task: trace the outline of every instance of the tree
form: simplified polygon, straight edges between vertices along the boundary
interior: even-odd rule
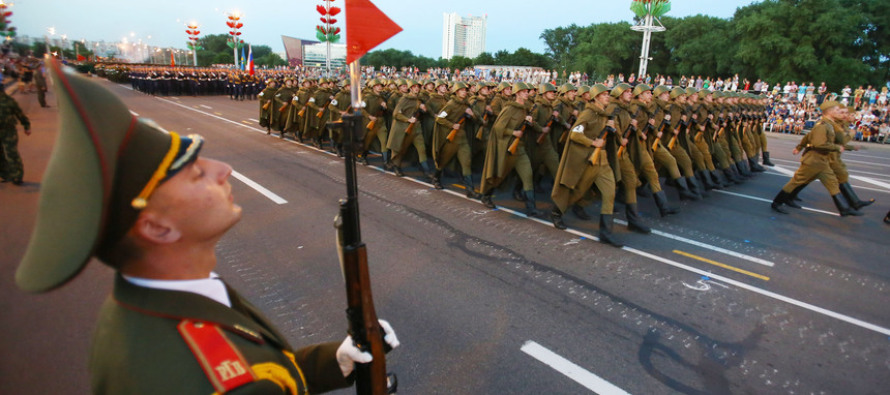
[[[462,56],[455,56],[448,60],[448,67],[452,69],[458,69],[460,70],[468,67],[473,66],[473,60],[469,58]]]
[[[476,65],[492,65],[495,63],[495,59],[491,54],[487,52],[484,52],[480,54],[474,59],[473,60],[473,64]]]
[[[547,29],[543,31],[539,37],[543,40],[547,46],[547,55],[553,60],[554,64],[557,69],[564,69],[568,68],[571,61],[571,53],[578,43],[577,38],[582,29],[575,24],[565,27],[558,27],[554,29]]]
[[[670,49],[668,67],[661,71],[668,74],[685,75],[692,74],[706,76],[730,75],[736,72],[734,58],[738,48],[735,31],[728,20],[701,15],[697,15],[679,20],[672,18],[673,26],[669,26],[664,35],[664,45]],[[661,58],[668,57],[657,54]]]

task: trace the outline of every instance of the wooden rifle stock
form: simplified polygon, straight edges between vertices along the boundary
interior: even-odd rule
[[[656,151],[661,142],[659,137],[656,135],[655,142],[653,143],[652,148],[653,151]],[[666,120],[663,120],[660,128],[658,133],[663,133],[668,123]]]
[[[279,108],[279,112],[283,112],[287,109],[290,104],[289,102],[285,102],[282,106],[283,107]]]
[[[262,111],[263,109],[264,111],[269,109],[271,105],[272,100],[268,100],[262,107]]]
[[[678,133],[673,136],[669,142],[668,147],[669,150],[673,150],[678,140],[679,133]],[[679,125],[680,128],[689,126],[686,122],[681,122]]]
[[[317,118],[321,119],[323,116],[325,110],[331,102],[333,98],[329,98],[326,102],[320,109],[317,113],[316,116]]]
[[[544,133],[542,132],[538,137],[536,140],[537,145],[538,144],[542,144],[545,138],[549,133]],[[551,116],[551,118],[545,127],[550,128],[554,122],[555,118]]]
[[[477,140],[482,140],[484,128],[488,121],[488,117],[492,113],[488,111],[485,111],[483,117],[482,122],[478,129],[476,134],[475,137]]]
[[[560,144],[564,144],[567,139],[569,135],[570,130],[576,120],[576,118],[574,114],[569,117],[569,118],[567,122],[567,126],[565,130],[563,132],[558,140]]]
[[[519,137],[513,136],[511,143],[508,148],[508,152],[512,155],[516,155],[515,154],[518,148],[519,143],[522,137]],[[520,130],[524,137],[524,134],[528,125],[529,125],[527,121],[522,124],[522,128]]]
[[[592,165],[597,165],[599,160],[603,147],[596,147],[592,155],[590,156],[589,161]],[[599,133],[598,139],[603,139],[607,133],[616,131],[611,127],[607,126]]]
[[[448,135],[447,134],[446,138],[449,142],[453,142],[456,137],[457,133],[460,129],[461,128],[455,129],[452,128]],[[458,122],[459,125],[463,125],[466,119],[470,118],[469,117],[466,113],[460,119]]]

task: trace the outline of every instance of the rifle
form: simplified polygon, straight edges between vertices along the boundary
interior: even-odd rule
[[[262,106],[262,110],[268,110],[271,104],[271,101],[273,100],[269,100]]]
[[[673,150],[678,140],[679,133],[678,133],[673,136],[669,142],[668,147],[669,150]],[[681,120],[679,124],[679,128],[684,128],[684,127],[688,129],[688,125],[689,125],[688,121],[683,121]]]
[[[369,123],[367,126],[367,130],[369,131],[374,130],[374,129],[376,125],[376,120],[383,116],[385,109],[382,109],[376,113],[375,114],[376,119],[371,121]]]
[[[516,136],[513,136],[510,144],[508,148],[508,151],[511,155],[515,155],[516,152],[521,138],[517,138]],[[520,130],[523,136],[526,130],[526,128],[531,124],[527,121],[524,121]]]
[[[519,144],[520,138],[513,136],[511,143],[508,148],[508,152],[512,155],[515,154]],[[521,131],[523,137],[525,136],[525,132],[527,127],[532,125],[527,121],[523,121]],[[535,104],[529,113],[534,112],[537,108],[537,104]]]
[[[415,111],[415,112],[413,116],[416,120],[415,123],[410,123],[408,126],[405,131],[406,136],[411,135],[415,126],[420,122],[419,118],[423,111],[419,108]]]
[[[622,135],[622,139],[628,139],[631,132],[637,129],[630,123]],[[626,145],[624,145],[619,148],[617,155],[620,158],[626,150]],[[640,112],[642,108],[639,108],[633,116],[632,119],[636,119]]]
[[[328,106],[331,102],[334,96],[330,96],[325,103],[316,114],[316,117],[320,119],[323,117],[324,112],[327,108]]]
[[[356,169],[356,156],[362,152],[365,131],[362,127],[362,115],[360,110],[352,114],[344,116],[342,121],[326,123],[330,129],[341,129],[343,136],[343,146],[345,153],[345,163],[347,198],[339,200],[340,212],[335,220],[338,250],[346,286],[348,307],[346,311],[349,324],[348,332],[357,348],[371,353],[373,360],[367,364],[355,363],[356,390],[358,395],[395,393],[397,386],[396,375],[386,373],[386,354],[390,346],[383,340],[384,333],[378,321],[372,297],[366,247],[361,238],[358,201],[358,191]]]
[[[446,137],[446,138],[449,142],[453,142],[456,137],[457,133],[460,129],[460,128],[456,129],[452,129]],[[465,121],[465,120],[469,119],[469,115],[467,114],[463,114],[461,118],[459,119],[458,124],[462,126]]]
[[[568,133],[576,121],[577,119],[576,117],[573,113],[568,119],[566,123],[567,125],[565,129],[558,140],[560,144],[564,144],[567,139],[569,135]]]
[[[283,107],[279,108],[279,112],[284,112],[286,108],[287,109],[290,104],[290,101],[286,101],[282,106]]]
[[[542,132],[538,137],[536,140],[536,144],[541,144],[549,133],[544,133]],[[546,126],[544,127],[549,128],[550,128],[556,119],[557,118],[551,115],[551,117]]]
[[[487,124],[489,115],[493,115],[492,112],[486,110],[484,113],[483,117],[482,122],[476,133],[475,138],[478,140],[482,140],[483,136],[483,133],[485,125]]]
[[[656,135],[655,141],[652,146],[652,151],[656,151],[658,147],[661,143],[660,138]],[[659,133],[663,133],[668,124],[668,121],[663,119],[659,129]]]
[[[590,156],[589,161],[592,165],[596,165],[598,161],[603,147],[596,147],[592,155]],[[612,127],[607,125],[603,129],[599,134],[598,139],[603,139],[607,133],[613,133],[617,131]],[[613,121],[618,112],[618,107],[613,113],[608,119]]]

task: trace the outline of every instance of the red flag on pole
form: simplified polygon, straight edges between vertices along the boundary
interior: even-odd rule
[[[351,63],[358,59],[375,47],[401,31],[401,27],[395,23],[368,0],[345,0],[346,16],[346,41],[347,51],[346,64]]]
[[[78,54],[77,55],[77,61],[85,61],[88,59],[85,56]]]
[[[171,59],[171,67],[175,67],[175,60],[173,52],[171,51],[170,57]]]

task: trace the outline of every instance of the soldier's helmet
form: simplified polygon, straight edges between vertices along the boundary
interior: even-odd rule
[[[500,83],[497,86],[497,91],[503,91],[505,88],[510,87],[511,87],[511,83],[505,81]]]
[[[512,85],[512,89],[513,93],[517,93],[521,91],[522,90],[529,90],[529,86],[526,83],[522,82],[517,82]]]
[[[629,89],[631,89],[631,85],[630,85],[626,83],[621,83],[617,85],[611,90],[611,96],[616,98],[620,96],[626,91]]]
[[[656,86],[653,90],[653,94],[656,98],[657,97],[664,93],[669,92],[670,92],[670,88],[664,85],[658,85],[660,86]]]
[[[643,93],[651,90],[652,88],[648,85],[644,83],[639,83],[633,90],[633,96],[636,97]]]
[[[703,89],[697,93],[700,99],[704,99],[705,98],[709,95],[713,94],[714,92],[709,89]]]
[[[674,99],[678,97],[687,95],[686,90],[683,90],[685,89],[678,87],[676,87],[671,90],[670,97],[672,99]]]
[[[591,88],[589,86],[583,85],[581,87],[580,85],[577,89],[579,95],[590,92]]]
[[[451,88],[451,92],[455,93],[461,89],[469,89],[469,85],[467,83],[458,81],[453,84]]]
[[[568,83],[561,85],[558,90],[558,93],[563,94],[572,91],[579,90],[575,86],[569,83]]]
[[[685,90],[685,91],[687,95],[693,95],[697,93],[698,91],[697,89],[693,87],[690,87]]]
[[[557,90],[556,86],[550,83],[544,83],[539,86],[538,90],[541,94],[549,92],[553,92],[557,91]]]
[[[589,89],[590,93],[590,96],[595,98],[596,97],[605,92],[609,92],[609,88],[603,84],[595,84]]]
[[[414,86],[418,86],[422,84],[420,83],[422,82],[411,79],[405,79],[404,82],[404,84],[408,86],[410,88]]]

